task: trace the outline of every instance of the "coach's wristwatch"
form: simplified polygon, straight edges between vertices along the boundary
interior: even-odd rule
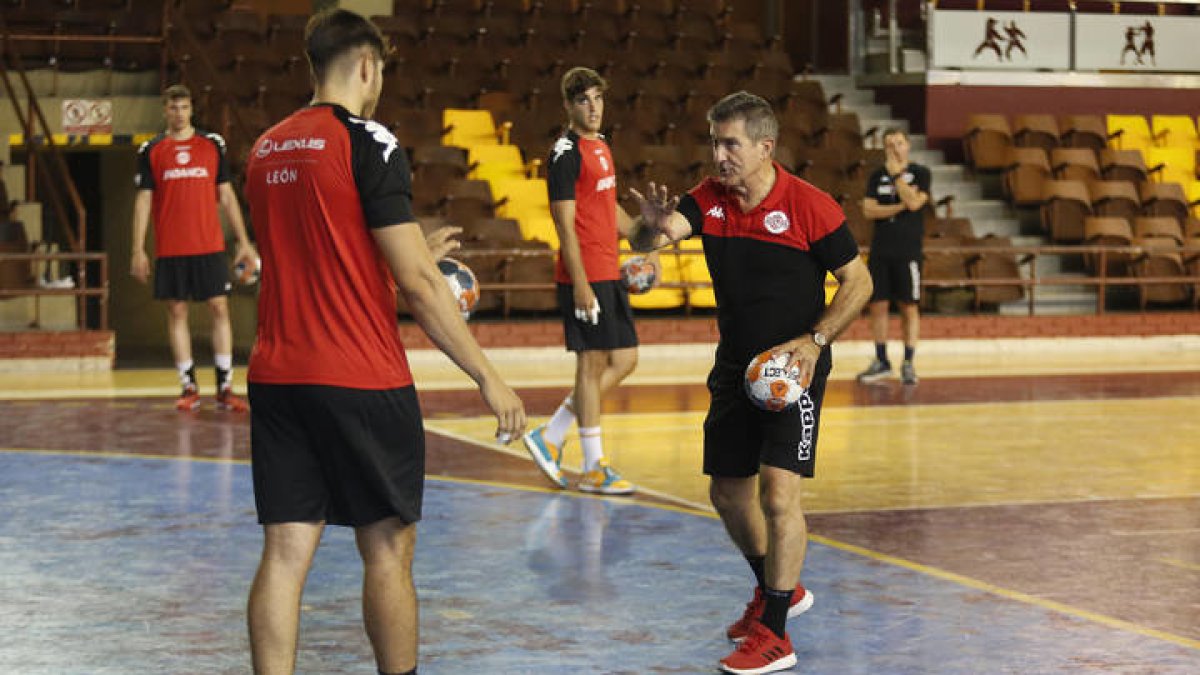
[[[812,339],[815,344],[819,347],[823,349],[828,346],[829,341],[826,335],[818,331],[814,331],[812,334]]]

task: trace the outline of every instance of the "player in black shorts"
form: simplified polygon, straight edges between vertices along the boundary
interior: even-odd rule
[[[556,266],[557,297],[563,320],[566,347],[577,354],[575,386],[547,423],[534,429],[522,439],[539,468],[559,487],[567,486],[561,470],[564,438],[577,417],[584,462],[578,489],[585,492],[615,495],[632,493],[635,488],[609,465],[604,455],[600,422],[602,397],[631,373],[637,362],[637,338],[627,291],[619,279],[618,244],[620,235],[629,231],[633,221],[617,203],[616,171],[609,145],[600,132],[604,108],[605,80],[593,70],[581,67],[570,69],[561,80],[562,99],[570,124],[553,146],[548,163],[548,186],[551,212],[560,241],[560,253]]]
[[[873,279],[874,291],[870,305],[870,322],[877,355],[867,369],[858,375],[859,382],[869,383],[891,377],[892,370],[886,351],[888,304],[895,301],[901,316],[904,344],[904,359],[901,369],[901,381],[908,386],[918,382],[913,361],[919,335],[919,302],[924,225],[921,211],[930,198],[931,176],[928,168],[908,161],[909,143],[907,135],[900,129],[888,129],[884,135],[886,163],[870,175],[863,204],[864,215],[875,220],[868,265]]]
[[[630,242],[641,251],[700,234],[718,305],[719,342],[714,366],[708,381],[712,398],[705,423],[704,470],[711,478],[710,497],[730,536],[747,559],[758,583],[742,617],[727,629],[727,637],[741,644],[719,664],[727,673],[765,673],[790,668],[797,660],[785,631],[786,619],[812,607],[812,595],[799,583],[808,538],[801,500],[801,478],[813,476],[822,396],[832,361],[829,345],[858,315],[871,293],[871,280],[840,208],[828,195],[790,174],[772,159],[779,128],[769,102],[745,91],[724,97],[708,112],[717,174],[676,200],[652,184],[648,197],[633,192],[642,213]],[[799,366],[807,392],[796,409],[778,414],[755,409],[743,391],[744,370],[755,355],[769,349]],[[825,306],[824,279],[831,271],[840,285],[830,304]]]
[[[411,211],[411,177],[404,150],[388,129],[370,119],[382,91],[385,40],[377,28],[358,14],[330,9],[309,20],[305,40],[315,86],[314,102],[272,127],[255,142],[246,171],[246,193],[265,264],[259,298],[257,335],[250,362],[251,446],[255,501],[264,536],[262,554],[248,602],[250,642],[255,673],[294,673],[303,588],[324,528],[329,524],[352,527],[363,566],[362,615],[380,674],[416,674],[418,644],[417,598],[412,573],[417,521],[421,518],[424,480],[424,432],[415,387],[395,321],[397,287],[429,338],[473,379],[497,420],[497,439],[515,439],[525,431],[523,404],[500,378],[471,335],[427,245],[445,249],[445,240],[425,239]]]

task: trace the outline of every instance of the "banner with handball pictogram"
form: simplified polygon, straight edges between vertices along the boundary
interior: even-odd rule
[[[1200,17],[1177,17],[1146,15],[1081,15],[1076,17],[1076,69],[1081,70],[1107,70],[1200,72]]]
[[[63,99],[61,112],[63,133],[72,135],[111,134],[113,127],[113,109],[111,100],[71,99]]]
[[[937,68],[1029,70],[1067,70],[1070,66],[1070,18],[1069,14],[956,10],[936,10],[931,13],[931,66]]]

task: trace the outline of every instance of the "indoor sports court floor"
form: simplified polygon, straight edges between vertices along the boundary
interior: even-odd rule
[[[866,345],[840,345],[822,422],[818,473],[805,492],[813,536],[805,576],[817,605],[788,624],[804,673],[1200,673],[1200,341],[1192,337],[1109,340],[928,343],[919,355],[921,385],[858,387],[850,378],[867,361]],[[644,489],[638,497],[603,499],[550,490],[521,449],[495,447],[479,398],[439,355],[413,354],[430,436],[428,496],[416,564],[422,612],[422,674],[709,673],[730,649],[721,633],[749,597],[750,575],[706,505],[705,482],[698,472],[709,346],[651,346],[632,381],[606,406],[605,443],[615,466]],[[124,369],[112,373],[0,374],[0,627],[0,673],[248,673],[242,609],[260,545],[249,482],[247,420],[206,407],[193,415],[173,411],[174,373]],[[348,532],[330,529],[306,593],[299,670],[305,673],[374,673],[358,619],[359,569]],[[572,362],[556,349],[494,351],[503,372],[520,390],[535,422],[548,416],[568,388]],[[570,443],[567,462],[578,461],[577,443]]]

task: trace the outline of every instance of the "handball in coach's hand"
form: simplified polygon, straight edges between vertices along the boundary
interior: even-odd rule
[[[645,256],[635,256],[626,260],[621,266],[620,270],[623,283],[629,293],[634,294],[642,294],[648,292],[654,285],[657,279],[657,269]]]
[[[496,441],[501,444],[506,445],[510,444],[513,440],[512,434],[505,432],[497,432],[496,437]]]
[[[745,372],[744,385],[747,396],[756,407],[767,411],[778,412],[790,409],[795,406],[806,391],[800,380],[800,368],[795,365],[790,369],[786,369],[788,354],[772,355],[771,351],[764,351],[752,359]]]
[[[436,263],[457,302],[464,320],[468,319],[471,313],[477,305],[480,297],[479,285],[476,277],[467,265],[451,258],[443,258]]]
[[[238,284],[243,285],[252,285],[258,282],[260,278],[262,264],[260,258],[255,258],[253,265],[249,265],[244,261],[238,261],[234,266],[234,275]]]

